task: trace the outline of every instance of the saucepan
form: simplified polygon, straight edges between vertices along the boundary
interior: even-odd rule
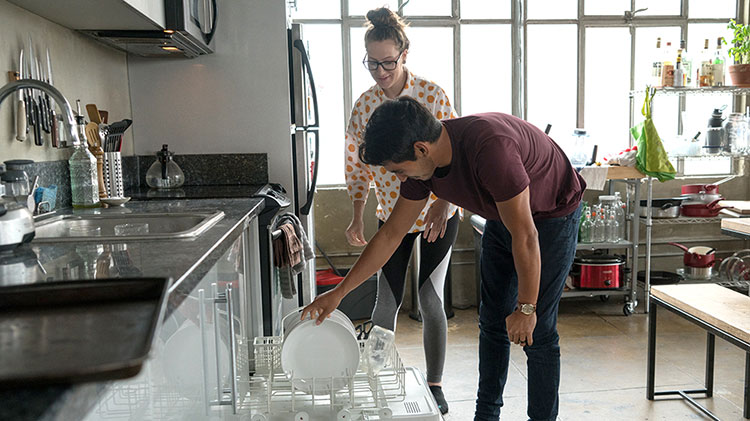
[[[683,216],[694,217],[716,217],[724,207],[717,204],[723,199],[718,199],[708,203],[695,202],[689,200],[684,202],[681,206],[681,212]]]
[[[677,247],[684,251],[683,262],[686,267],[700,268],[704,268],[713,266],[715,262],[715,248],[703,246],[687,247],[681,244],[673,242],[667,243]]]

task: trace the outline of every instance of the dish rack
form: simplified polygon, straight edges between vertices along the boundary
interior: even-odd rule
[[[306,421],[310,416],[309,412],[329,414],[339,420],[373,420],[390,419],[393,415],[388,403],[403,401],[406,395],[406,369],[395,347],[392,347],[389,364],[376,375],[370,375],[367,370],[367,362],[364,356],[364,341],[360,341],[360,361],[358,370],[347,377],[294,379],[293,375],[286,375],[281,366],[281,353],[282,337],[257,337],[254,341],[253,360],[250,365],[255,371],[248,384],[248,393],[240,404],[243,410],[249,410],[252,415],[251,421],[265,421],[277,416],[288,414],[293,416],[295,420]],[[295,380],[303,380],[313,386],[310,394],[296,389],[293,385]],[[340,390],[329,390],[331,384],[346,384]],[[322,392],[316,392],[318,384]]]

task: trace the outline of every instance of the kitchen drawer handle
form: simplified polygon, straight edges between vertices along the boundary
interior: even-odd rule
[[[209,404],[210,400],[208,382],[208,347],[205,336],[205,328],[206,312],[204,303],[205,303],[205,289],[198,289],[199,305],[199,322],[201,338],[202,354],[202,368],[203,382],[202,386],[204,399],[205,415],[209,415]]]

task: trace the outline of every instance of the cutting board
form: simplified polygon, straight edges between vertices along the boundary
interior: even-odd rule
[[[721,228],[728,229],[736,231],[747,234],[750,234],[750,220],[745,218],[723,218],[721,221]]]
[[[726,200],[718,202],[718,206],[726,207],[731,209],[738,213],[743,214],[750,214],[750,201],[735,201]]]

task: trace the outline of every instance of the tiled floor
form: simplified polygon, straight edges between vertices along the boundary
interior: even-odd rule
[[[628,317],[621,315],[622,305],[615,300],[604,304],[597,299],[566,299],[561,302],[559,328],[561,338],[562,370],[559,419],[566,421],[667,420],[703,420],[707,418],[680,400],[649,402],[645,396],[647,348],[647,316],[641,312]],[[701,388],[703,380],[706,332],[666,311],[660,311],[658,320],[656,389]],[[474,403],[477,384],[478,334],[476,307],[466,310],[456,310],[456,316],[449,320],[448,348],[442,386],[451,408],[444,420],[464,421],[473,419]],[[742,421],[744,352],[718,338],[716,342],[715,397],[700,401],[724,421]],[[525,355],[520,347],[513,346],[511,357],[512,362],[505,392],[505,405],[501,416],[503,420],[526,420],[526,370]],[[396,339],[398,349],[405,365],[425,368],[420,324],[402,313],[399,317]]]

